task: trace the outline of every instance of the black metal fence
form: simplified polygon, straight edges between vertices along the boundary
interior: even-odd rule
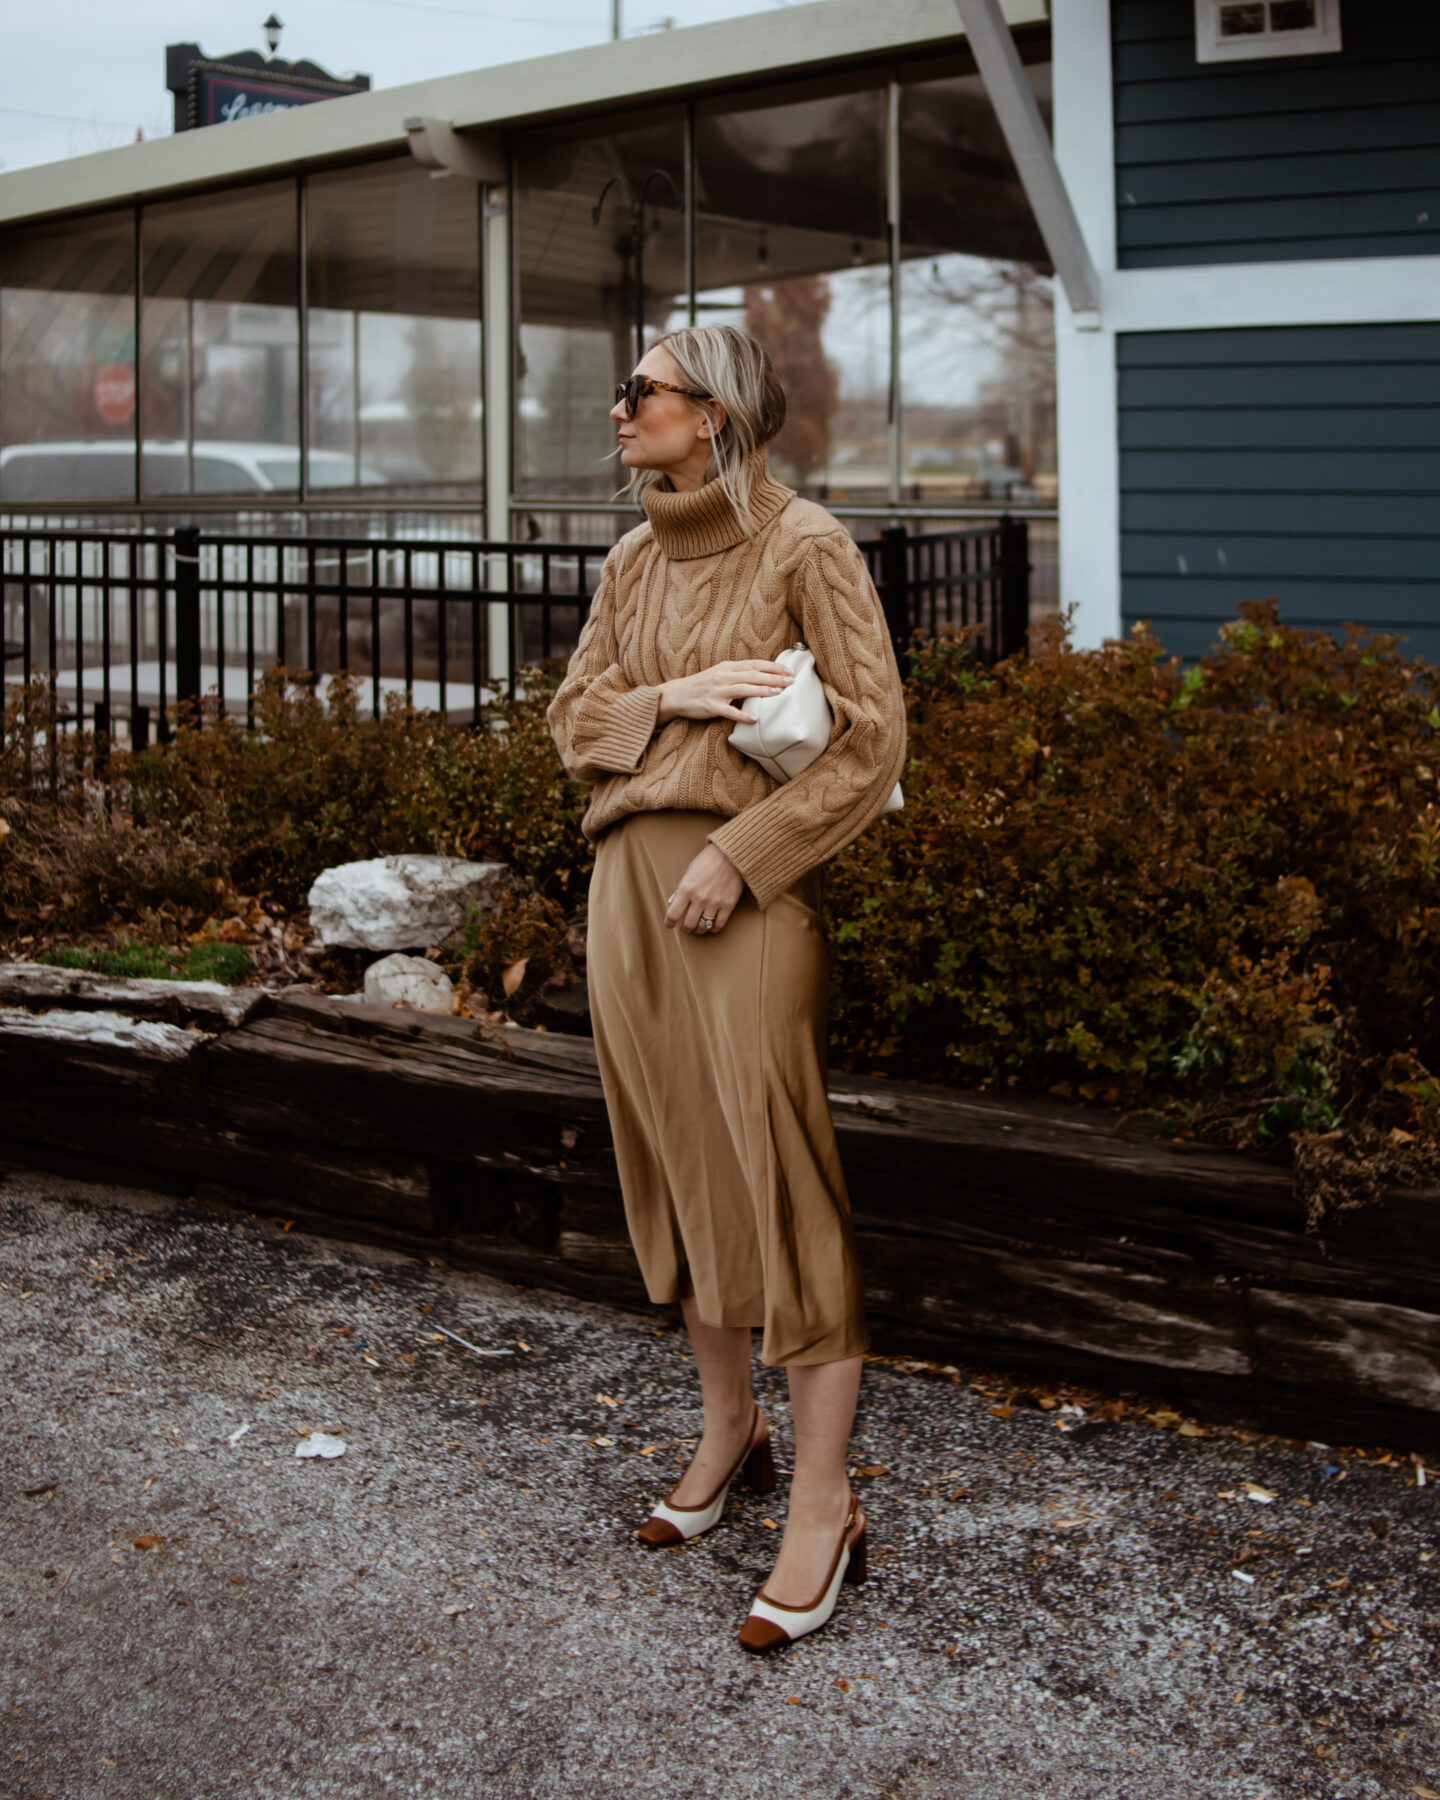
[[[1028,643],[1030,601],[1028,528],[1025,520],[1006,516],[995,523],[962,530],[915,534],[900,525],[883,530],[876,539],[860,543],[882,604],[898,656],[904,661],[906,649],[915,630],[934,636],[941,628],[977,627],[980,656],[989,664],[1020,652]]]
[[[173,707],[211,696],[218,711],[254,722],[254,688],[267,667],[310,671],[322,686],[339,673],[358,680],[376,717],[392,694],[458,722],[475,721],[496,681],[513,696],[529,664],[570,653],[582,627],[607,549],[606,544],[494,543],[421,536],[247,535],[183,527],[165,535],[26,526],[0,529],[6,682],[46,681],[65,726],[127,736],[136,747],[168,732]],[[915,534],[898,525],[861,544],[901,655],[915,629],[976,626],[980,656],[989,662],[1023,648],[1029,623],[1028,546],[1025,521],[1008,518],[965,530]]]

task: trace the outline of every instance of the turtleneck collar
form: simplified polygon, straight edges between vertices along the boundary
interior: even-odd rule
[[[719,480],[710,479],[698,490],[678,492],[667,486],[652,483],[643,492],[642,503],[659,546],[671,560],[686,560],[717,554],[744,542],[747,536]],[[771,478],[763,452],[749,503],[757,532],[762,531],[794,497],[794,491]]]

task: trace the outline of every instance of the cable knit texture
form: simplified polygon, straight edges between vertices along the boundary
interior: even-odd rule
[[[630,813],[671,809],[712,811],[726,820],[709,837],[737,867],[761,908],[858,835],[879,813],[902,770],[906,751],[903,691],[879,601],[858,547],[832,515],[762,473],[751,498],[758,532],[748,539],[718,481],[684,494],[652,484],[643,495],[648,521],[623,537],[607,558],[587,623],[547,718],[567,771],[596,785],[582,827],[591,840]],[[801,640],[812,650],[835,720],[830,746],[801,776],[781,785],[727,741],[734,721],[673,719],[657,727],[660,684],[728,660],[773,657]]]

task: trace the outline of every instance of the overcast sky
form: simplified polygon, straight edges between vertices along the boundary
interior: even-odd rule
[[[168,42],[198,42],[208,56],[264,47],[262,23],[271,8],[264,0],[15,0],[5,15],[5,52],[0,67],[0,171],[130,143],[141,128],[147,138],[171,132],[172,100],[164,85],[164,51]],[[289,58],[312,60],[334,73],[362,70],[379,88],[598,43],[611,35],[611,0],[276,0],[274,9],[285,25],[279,53]],[[668,14],[679,27],[763,11],[804,0],[622,0],[625,36],[653,28]]]

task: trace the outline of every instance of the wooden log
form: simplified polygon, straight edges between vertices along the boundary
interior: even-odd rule
[[[129,1108],[183,1109],[194,1103],[198,1090],[197,1060],[206,1039],[195,1030],[158,1022],[132,1019],[115,1011],[57,1010],[36,1014],[17,1007],[0,1007],[0,1088],[9,1106],[28,1096],[56,1095],[76,1113],[94,1104],[124,1102]]]
[[[395,1148],[465,1163],[478,1145],[501,1146],[524,1165],[555,1170],[567,1153],[564,1134],[586,1128],[608,1134],[603,1096],[597,1079],[512,1062],[441,1034],[419,1045],[401,1034],[362,1036],[278,1016],[257,1020],[215,1041],[209,1056],[209,1097],[211,1106],[230,1123],[265,1135],[320,1140],[344,1147]]]
[[[879,1344],[1078,1373],[1212,1401],[1234,1417],[1260,1413],[1359,1438],[1385,1420],[1418,1448],[1440,1441],[1440,1194],[1408,1189],[1316,1236],[1307,1232],[1287,1171],[1262,1159],[1164,1143],[1141,1127],[1092,1112],[842,1076],[831,1087]],[[627,1235],[593,1046],[584,1040],[300,996],[280,996],[213,1034],[110,1012],[0,1010],[0,1127],[6,1152],[114,1171],[112,1179],[150,1179],[292,1217],[321,1230],[434,1249],[499,1276],[635,1305],[644,1295]]]
[[[229,987],[213,981],[189,982],[162,979],[105,977],[78,970],[23,963],[0,963],[0,1006],[18,1006],[33,1009],[73,1008],[114,1010],[132,1018],[160,1021],[182,1026],[193,1023],[209,1030],[233,1029],[268,1002],[261,989]]]

